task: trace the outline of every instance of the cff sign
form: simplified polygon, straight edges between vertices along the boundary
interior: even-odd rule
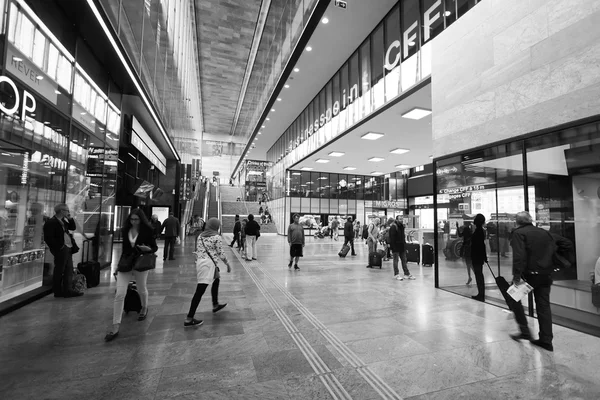
[[[334,6],[344,9],[347,9],[347,1],[341,0],[335,0]]]
[[[21,98],[20,93],[16,85],[12,79],[6,76],[0,76],[0,83],[6,83],[10,87],[13,92],[14,97],[15,101],[14,105],[10,108],[7,107],[5,103],[0,103],[0,111],[8,115],[13,116],[21,107],[21,112],[19,118],[24,121],[27,112],[34,112],[36,108],[36,101],[32,94],[25,90],[23,90],[23,97],[21,103]]]

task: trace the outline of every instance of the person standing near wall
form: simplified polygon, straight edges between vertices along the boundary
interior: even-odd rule
[[[175,217],[173,212],[170,212],[168,218],[163,222],[161,231],[164,230],[165,232],[165,244],[163,252],[163,260],[166,260],[168,254],[169,260],[175,260],[174,255],[174,249],[176,242],[176,240],[179,234],[180,226],[179,220]]]
[[[256,241],[260,233],[260,226],[255,220],[253,214],[248,214],[248,222],[245,227],[246,239],[246,260],[248,261],[257,260]]]

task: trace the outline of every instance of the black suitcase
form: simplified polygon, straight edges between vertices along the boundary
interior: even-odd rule
[[[85,276],[87,284],[87,288],[90,288],[98,286],[100,282],[100,263],[96,261],[89,261],[90,249],[90,240],[84,240],[82,247],[82,262],[78,263],[77,268],[78,271]]]
[[[434,249],[432,245],[428,244],[424,244],[422,248],[422,262],[423,266],[431,267],[434,263]]]
[[[486,262],[487,265],[500,291],[506,302],[509,309],[513,311],[513,308],[517,303],[507,292],[510,286],[508,282],[504,277],[500,276],[496,277],[490,265]]]
[[[378,266],[381,270],[382,266],[382,255],[378,252],[373,252],[369,253],[369,265],[372,267],[376,267]]]
[[[343,257],[342,258],[346,257],[346,256],[350,250],[350,246],[348,246],[347,244],[343,246],[339,253],[338,252],[339,257]]]
[[[124,301],[124,310],[127,314],[130,311],[134,311],[138,313],[140,312],[142,307],[141,303],[141,299],[136,286],[135,282],[130,282],[128,285],[127,292]]]
[[[420,264],[421,258],[421,251],[420,244],[416,243],[406,243],[405,247],[407,254],[407,262],[414,262],[418,264]]]

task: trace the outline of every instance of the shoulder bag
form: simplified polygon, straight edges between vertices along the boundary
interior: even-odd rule
[[[153,253],[149,252],[141,253],[134,260],[133,270],[141,272],[150,270],[155,268],[157,255]]]

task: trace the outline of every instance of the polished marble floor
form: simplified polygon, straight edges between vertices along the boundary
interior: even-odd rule
[[[259,261],[245,262],[227,248],[234,271],[230,274],[222,273],[220,300],[229,304],[218,314],[212,314],[209,292],[202,301],[197,317],[204,319],[204,326],[183,329],[182,323],[196,285],[190,243],[178,250],[177,260],[161,264],[149,275],[150,300],[149,318],[139,323],[134,315],[124,316],[119,338],[109,343],[102,341],[111,319],[115,283],[106,269],[100,287],[89,289],[84,297],[70,299],[54,299],[51,295],[0,319],[0,399],[416,399],[600,399],[600,339],[556,326],[554,354],[510,339],[508,333],[517,330],[511,315],[502,309],[432,288],[433,269],[409,264],[416,281],[393,281],[390,261],[381,269],[366,269],[366,247],[357,243],[358,257],[338,258],[339,242],[309,238],[299,272],[287,269],[287,245],[284,237],[264,236],[258,241]]]

